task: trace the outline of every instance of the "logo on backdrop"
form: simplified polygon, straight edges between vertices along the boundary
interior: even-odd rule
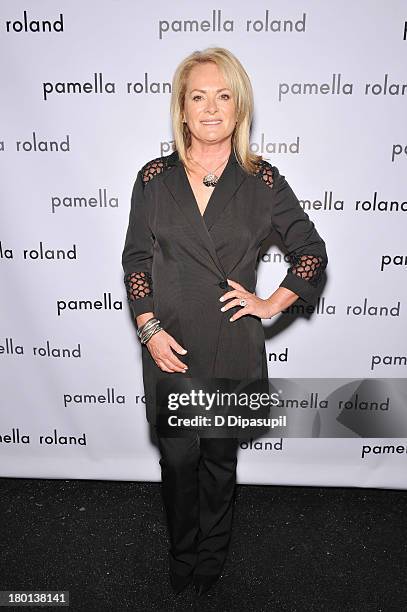
[[[59,13],[59,19],[46,19],[40,20],[30,16],[26,10],[23,10],[23,18],[5,21],[5,31],[8,33],[59,33],[64,32],[63,14]]]

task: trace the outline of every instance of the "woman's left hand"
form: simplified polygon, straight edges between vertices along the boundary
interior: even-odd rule
[[[273,308],[273,307],[268,300],[257,297],[254,293],[249,292],[239,283],[227,278],[229,286],[230,284],[234,289],[226,292],[220,299],[222,302],[228,299],[231,300],[222,306],[221,310],[226,311],[235,306],[240,306],[240,310],[234,314],[232,316],[229,320],[234,321],[243,316],[249,314],[256,316],[263,319],[271,318],[275,314],[277,309]],[[246,301],[246,305],[243,308],[239,303],[242,298]]]

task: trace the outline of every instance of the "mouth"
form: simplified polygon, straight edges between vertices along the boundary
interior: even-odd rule
[[[221,123],[223,121],[221,120],[204,120],[200,122],[205,125],[217,125]]]

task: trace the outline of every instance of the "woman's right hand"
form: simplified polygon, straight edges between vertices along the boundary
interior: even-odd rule
[[[174,337],[163,329],[162,329],[151,336],[146,345],[157,366],[162,370],[168,372],[186,372],[188,368],[187,364],[182,363],[180,359],[175,355],[172,349],[179,353],[185,354],[187,352],[174,338]]]

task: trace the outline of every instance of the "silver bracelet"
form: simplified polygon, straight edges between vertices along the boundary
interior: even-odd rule
[[[140,337],[143,331],[143,329],[145,329],[148,323],[159,321],[154,316],[149,319],[137,329],[137,335]]]
[[[162,327],[157,324],[153,329],[149,331],[147,335],[142,337],[140,341],[144,344],[148,344],[147,343],[154,334],[163,329]]]
[[[142,344],[146,344],[152,336],[159,331],[163,329],[159,324],[160,320],[154,317],[151,318],[137,330],[137,334]]]
[[[141,341],[144,343],[145,341],[146,336],[149,335],[150,331],[155,328],[155,327],[159,322],[157,318],[153,317],[150,319],[137,330],[137,333]]]

